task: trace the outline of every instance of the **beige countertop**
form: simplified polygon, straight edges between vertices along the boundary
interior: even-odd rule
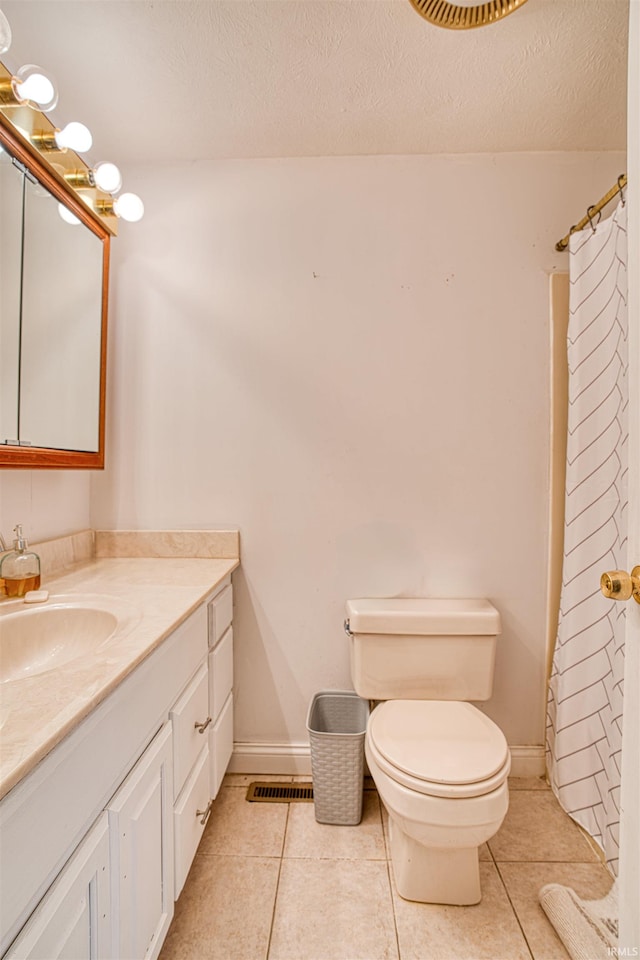
[[[99,704],[240,564],[238,559],[120,557],[95,559],[77,564],[59,575],[43,578],[42,587],[52,595],[71,595],[76,599],[90,595],[111,598],[115,608],[124,613],[123,624],[103,647],[39,675],[0,684],[0,798],[6,794]],[[19,604],[25,606],[21,601],[0,601],[0,615]]]

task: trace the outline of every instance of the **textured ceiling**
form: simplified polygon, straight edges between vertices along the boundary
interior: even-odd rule
[[[0,4],[13,29],[14,44],[2,60],[13,69],[25,62],[39,63],[56,77],[61,94],[54,121],[83,120],[94,130],[93,160],[111,156],[119,162],[210,158],[572,150],[613,150],[625,148],[626,55],[628,0],[532,0],[499,24],[458,33],[433,27],[418,16],[406,0],[119,0],[12,0]]]

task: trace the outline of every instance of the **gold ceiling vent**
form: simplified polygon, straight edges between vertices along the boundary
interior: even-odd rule
[[[413,7],[422,17],[432,24],[448,29],[459,30],[470,29],[487,25],[497,22],[524,5],[528,0],[486,0],[486,2],[468,6],[453,3],[448,0],[409,0]]]

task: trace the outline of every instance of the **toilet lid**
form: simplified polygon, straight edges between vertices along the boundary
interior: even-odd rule
[[[377,751],[389,764],[413,778],[441,784],[471,784],[490,778],[504,767],[510,754],[503,732],[486,715],[469,703],[456,701],[388,701],[379,705],[370,716],[369,736]]]

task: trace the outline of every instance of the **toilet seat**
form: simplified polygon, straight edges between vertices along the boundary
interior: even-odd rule
[[[380,769],[395,781],[416,792],[436,797],[459,798],[481,796],[499,787],[509,774],[510,755],[504,734],[488,717],[470,703],[458,701],[393,700],[381,703],[371,714],[367,730],[368,747]]]

